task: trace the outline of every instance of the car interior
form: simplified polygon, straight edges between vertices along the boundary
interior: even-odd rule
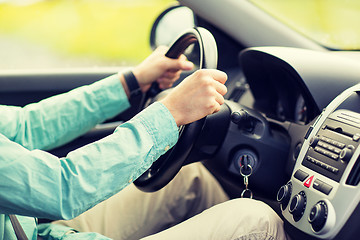
[[[162,45],[171,46],[166,56],[176,58],[183,53],[199,68],[216,68],[228,74],[226,101],[220,111],[196,122],[180,128],[180,138],[174,148],[163,156],[143,175],[134,184],[143,191],[152,192],[164,187],[184,165],[201,161],[216,178],[231,198],[250,197],[263,201],[272,207],[284,221],[285,228],[292,239],[357,239],[360,232],[358,227],[360,219],[360,147],[360,52],[335,50],[324,46],[299,33],[262,10],[250,1],[228,0],[179,0],[177,4],[168,8],[157,18],[152,27],[150,41],[152,48]],[[117,72],[118,68],[10,71],[0,71],[0,104],[22,106],[96,81]],[[60,157],[77,148],[111,134],[117,126],[171,90],[161,92],[154,86],[153,94],[131,98],[131,109],[97,126],[86,134],[65,145],[49,151]],[[193,72],[186,72],[181,75],[179,82]]]

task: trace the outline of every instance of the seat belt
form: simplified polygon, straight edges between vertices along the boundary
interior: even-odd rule
[[[12,215],[9,215],[10,220],[12,225],[15,232],[15,234],[18,240],[28,240],[28,239],[25,233],[18,220],[16,216],[11,214]]]

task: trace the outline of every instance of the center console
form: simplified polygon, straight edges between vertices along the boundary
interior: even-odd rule
[[[332,101],[308,130],[294,168],[290,181],[278,190],[277,199],[281,205],[281,210],[286,222],[310,236],[320,239],[338,239],[341,231],[346,227],[353,230],[359,228],[359,213],[354,210],[358,208],[360,197],[360,147],[360,84],[345,91]]]

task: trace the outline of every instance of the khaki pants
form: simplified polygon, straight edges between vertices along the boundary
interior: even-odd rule
[[[287,239],[283,229],[283,222],[270,207],[259,201],[247,199],[237,199],[229,201],[227,196],[218,183],[202,164],[196,163],[183,168],[173,180],[164,188],[154,193],[143,193],[132,184],[114,196],[103,202],[72,220],[66,221],[57,221],[53,223],[69,226],[81,232],[97,232],[113,239],[139,239],[144,237],[148,240],[153,239],[241,239]]]

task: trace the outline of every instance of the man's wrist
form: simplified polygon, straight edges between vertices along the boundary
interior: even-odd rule
[[[170,105],[166,100],[162,99],[161,101],[160,99],[160,104],[161,102],[172,116],[174,120],[174,121],[178,127],[182,125],[182,121],[181,117],[175,109],[171,107],[171,103]]]
[[[138,81],[135,76],[131,70],[129,70],[123,73],[123,75],[124,79],[128,89],[129,93],[129,97],[137,96],[137,95],[141,94],[141,90]]]

